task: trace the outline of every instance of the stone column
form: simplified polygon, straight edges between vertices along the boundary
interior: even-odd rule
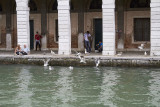
[[[58,0],[58,25],[59,41],[59,49],[58,54],[63,55],[67,55],[71,54],[71,29],[70,14],[70,0]]]
[[[17,40],[18,44],[19,44],[23,47],[24,44],[26,44],[29,49],[30,47],[30,36],[29,21],[29,13],[28,0],[16,0],[17,8],[16,7],[17,13]]]
[[[117,36],[117,43],[118,41],[117,46],[118,44],[117,48],[120,49],[124,49],[124,0],[120,0],[118,1],[117,14],[117,18],[118,16],[117,21],[118,21],[117,24],[118,22],[118,27],[117,32],[119,36],[118,38]]]
[[[47,34],[46,36],[47,32],[47,9],[46,5],[47,7],[46,0],[42,0],[41,3],[41,33],[42,37],[43,37],[41,41],[42,43],[42,48],[41,46],[42,50],[47,50],[47,36],[46,38]]]
[[[79,1],[79,2],[77,6],[78,8],[77,7],[78,15],[78,51],[84,51],[84,41],[83,43],[84,39],[83,41],[84,27],[84,7],[85,9],[84,5],[85,7],[84,0],[83,0]]]
[[[103,24],[103,53],[101,54],[106,55],[115,55],[115,51],[116,53],[115,48],[115,0],[103,0],[102,10]]]
[[[150,51],[151,56],[158,55],[159,57],[160,53],[160,41],[159,43],[160,39],[160,0],[151,0],[151,53]]]
[[[12,40],[11,27],[11,7],[12,3],[11,5],[12,1],[10,0],[8,0],[6,3],[6,8],[7,6],[6,13],[6,50],[11,50],[12,48]]]

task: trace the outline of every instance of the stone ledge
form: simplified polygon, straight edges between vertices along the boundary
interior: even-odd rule
[[[35,65],[39,65],[43,66],[44,62],[42,61],[45,59],[50,59],[49,64],[51,66],[95,66],[95,58],[99,58],[101,63],[100,62],[100,66],[115,67],[160,67],[160,57],[124,57],[102,56],[85,56],[86,62],[86,64],[80,62],[79,58],[78,58],[74,56],[47,56],[43,55],[39,56],[35,56],[31,55],[27,56],[21,56],[5,55],[0,57],[0,64],[24,64]]]

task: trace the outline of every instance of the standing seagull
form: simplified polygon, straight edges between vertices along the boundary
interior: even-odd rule
[[[140,44],[142,45],[138,46],[138,49],[143,50],[144,48],[144,44]]]
[[[100,60],[99,59],[95,59],[96,67],[98,67],[100,63]]]

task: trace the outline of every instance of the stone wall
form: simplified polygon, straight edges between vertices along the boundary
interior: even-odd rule
[[[5,30],[6,26],[6,16],[1,14],[0,15],[0,48],[6,48],[6,28]]]
[[[16,14],[12,14],[12,20],[11,18],[12,22],[12,28],[11,26],[12,32],[12,48],[16,48],[17,44],[17,15]]]
[[[125,11],[124,20],[125,20],[124,23],[124,28],[125,40],[124,44],[125,42],[125,49],[129,49],[136,48],[139,46],[140,46],[141,43],[144,43],[142,42],[134,42],[134,18],[150,18],[150,11],[127,11],[126,13]],[[148,42],[146,48],[150,48],[150,42]]]

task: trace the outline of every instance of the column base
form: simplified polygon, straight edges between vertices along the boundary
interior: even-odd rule
[[[115,51],[104,51],[103,50],[102,55],[107,56],[114,56],[115,55]]]
[[[12,50],[12,42],[11,35],[12,34],[8,33],[6,35],[6,50]]]

